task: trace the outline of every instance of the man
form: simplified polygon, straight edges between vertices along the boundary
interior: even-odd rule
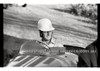
[[[53,26],[50,20],[46,18],[41,19],[38,21],[38,26],[37,26],[39,31],[40,37],[41,37],[41,41],[38,41],[38,40],[29,41],[24,43],[24,44],[23,43],[20,50],[20,54],[24,54],[24,52],[26,52],[26,50],[30,50],[30,49],[37,49],[37,50],[39,49],[40,51],[45,48],[47,50],[49,51],[54,49],[52,49],[52,47],[63,47],[64,46],[57,41],[57,39],[53,37],[53,32],[55,28]],[[60,50],[63,50],[63,48],[60,49]],[[30,49],[29,49],[29,46],[30,46]],[[46,53],[47,54],[50,52]],[[43,46],[42,48],[41,46]],[[56,51],[56,48],[55,48]],[[38,51],[38,52],[40,52]],[[30,45],[31,45],[31,46]],[[52,54],[53,54],[53,53]]]
[[[98,56],[98,51],[97,44],[97,40],[94,41],[94,42],[88,45],[85,49],[89,51],[88,53],[81,53],[79,56],[78,66],[81,67],[98,67],[99,66],[98,59],[99,61]]]
[[[77,66],[78,58],[79,57],[75,54],[68,52],[66,52],[66,48],[61,44],[57,42],[57,39],[54,39],[53,35],[54,27],[52,25],[51,21],[49,19],[45,18],[41,19],[38,22],[38,29],[40,34],[41,40],[41,41],[36,40],[28,41],[23,44],[22,45],[19,52],[19,56],[18,56],[7,66],[21,66],[25,67],[26,66],[30,66],[31,63],[31,66],[45,66],[43,65],[50,67],[72,67]],[[33,57],[32,58],[31,60],[29,56]],[[27,56],[29,57],[24,57]],[[46,57],[48,58],[45,58]],[[45,61],[47,62],[44,62]]]
[[[54,39],[53,34],[54,29],[55,29],[52,25],[51,21],[49,19],[45,18],[41,19],[38,21],[38,27],[40,35],[42,41],[45,46],[45,48],[49,49],[51,47],[55,47],[60,46],[58,47],[63,47],[63,45],[56,43],[58,42]]]

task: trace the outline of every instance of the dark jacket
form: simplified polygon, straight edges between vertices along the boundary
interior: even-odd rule
[[[98,60],[98,51],[97,44],[97,40],[95,41],[86,47],[85,49],[89,51],[90,52],[84,53],[79,54],[79,59],[78,66],[81,67],[97,67],[98,65],[97,58]]]

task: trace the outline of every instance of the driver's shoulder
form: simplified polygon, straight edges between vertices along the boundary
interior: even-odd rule
[[[59,40],[57,37],[55,40],[55,47],[63,47],[63,45]]]

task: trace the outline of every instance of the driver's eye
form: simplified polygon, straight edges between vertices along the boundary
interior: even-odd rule
[[[43,34],[48,36],[53,32],[49,31],[46,31],[42,33],[45,33]]]
[[[45,35],[49,36],[49,32],[44,32]]]

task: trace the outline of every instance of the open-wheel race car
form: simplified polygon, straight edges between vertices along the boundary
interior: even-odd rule
[[[64,45],[64,47],[53,47],[49,49],[47,49],[42,46],[38,43],[35,42],[37,41],[28,41],[21,46],[18,56],[10,60],[10,61],[7,66],[8,67],[96,67],[100,65],[97,63],[99,59],[98,60],[98,55],[97,40],[96,40],[85,48],[77,47],[76,46]],[[68,50],[78,50],[78,52],[78,53],[68,52]],[[88,51],[90,52],[83,53],[79,53],[80,50],[81,52],[82,50]]]
[[[25,43],[21,46],[19,53],[20,54],[16,57],[10,60],[9,65],[8,63],[7,67],[66,67],[70,66],[69,67],[71,66],[76,67],[77,65],[77,63],[78,59],[77,61],[78,56],[77,55],[73,53],[65,52],[66,49],[63,47],[53,47],[49,49],[47,49],[42,46],[38,43],[35,42],[37,41],[29,41]]]

